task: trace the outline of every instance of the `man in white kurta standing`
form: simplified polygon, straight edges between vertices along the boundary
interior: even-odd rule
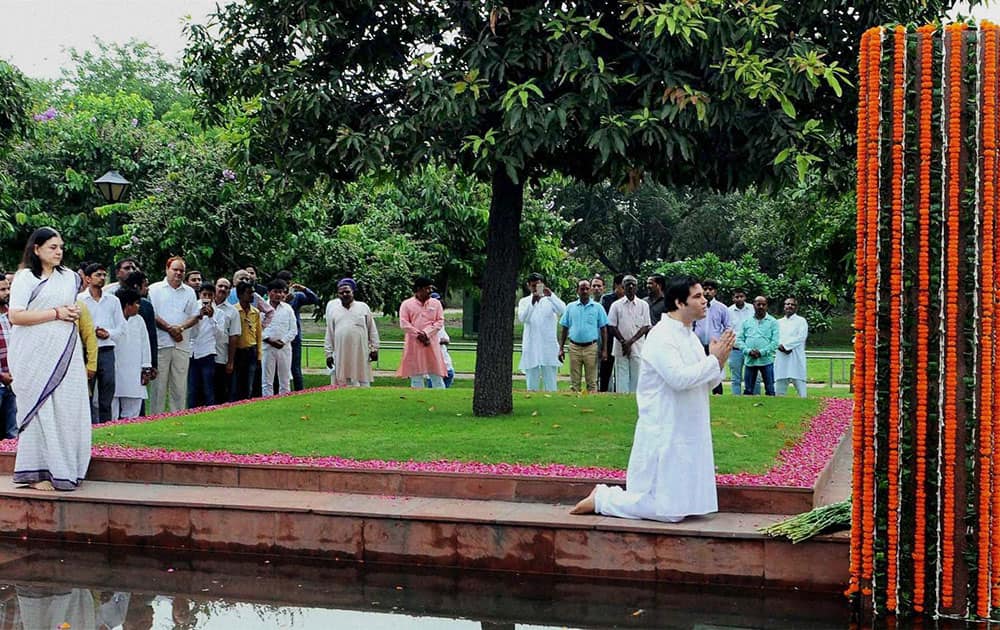
[[[782,396],[786,394],[788,385],[792,384],[799,396],[803,398],[807,397],[805,343],[808,336],[808,325],[806,320],[797,314],[797,302],[795,298],[787,298],[784,303],[784,309],[785,317],[778,320],[779,334],[779,345],[774,364],[775,389],[776,395]]]
[[[274,395],[274,379],[278,380],[278,395],[290,392],[291,372],[292,342],[297,334],[297,328],[294,311],[290,305],[285,302],[288,290],[287,285],[284,281],[275,279],[267,285],[270,306],[274,307],[274,315],[262,334],[263,341],[262,376],[262,397]]]
[[[614,392],[619,393],[630,393],[636,391],[640,369],[643,341],[651,327],[650,307],[647,302],[636,297],[637,280],[634,276],[626,275],[621,283],[626,294],[611,305],[608,320],[609,337],[613,337],[614,373]]]
[[[687,276],[669,281],[666,292],[667,312],[645,341],[637,393],[638,419],[627,472],[626,489],[599,485],[571,511],[575,514],[595,513],[616,517],[678,522],[688,516],[709,514],[718,511],[709,405],[711,389],[722,382],[723,371],[736,338],[730,329],[710,342],[707,357],[698,338],[691,329],[692,323],[706,316],[707,302],[700,282]]]
[[[356,300],[354,294],[358,284],[351,278],[343,278],[338,283],[338,299],[329,301],[325,310],[326,330],[324,345],[327,367],[333,370],[331,377],[331,384],[354,387],[370,387],[373,378],[370,361],[377,361],[380,339],[373,315],[367,304]]]
[[[556,391],[558,370],[561,363],[558,357],[560,349],[556,334],[558,320],[565,310],[566,304],[544,284],[544,277],[537,273],[531,273],[526,282],[529,294],[518,302],[518,320],[523,324],[522,347],[519,369],[525,373],[527,391],[538,391],[540,387],[544,391]]]

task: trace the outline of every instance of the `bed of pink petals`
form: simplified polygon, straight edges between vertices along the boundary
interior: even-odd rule
[[[265,454],[236,454],[223,451],[172,451],[156,448],[95,445],[92,456],[128,460],[146,460],[193,463],[299,466],[364,470],[386,470],[431,473],[448,473],[611,480],[624,480],[626,471],[599,467],[585,467],[557,464],[493,464],[444,460],[429,461],[356,460],[332,456],[322,457],[297,456],[279,453]],[[719,485],[812,487],[823,468],[830,459],[840,439],[847,430],[852,416],[853,404],[852,399],[825,399],[821,412],[815,416],[799,442],[779,453],[776,465],[764,474],[737,473],[716,475]],[[252,400],[106,423],[102,427],[153,421],[254,402]],[[16,451],[16,440],[2,440],[0,444],[0,452]],[[291,396],[336,389],[330,386],[285,394]]]

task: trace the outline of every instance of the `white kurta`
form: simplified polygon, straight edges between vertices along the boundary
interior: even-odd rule
[[[523,371],[542,366],[561,366],[558,358],[559,346],[556,334],[558,320],[565,310],[566,304],[554,294],[543,297],[533,304],[531,295],[522,298],[518,305],[518,319],[523,324],[522,347],[519,369]]]
[[[127,320],[122,333],[115,348],[115,398],[147,399],[147,389],[141,382],[142,369],[151,367],[151,357],[148,334],[144,320],[137,315],[131,317]]]
[[[805,381],[807,377],[806,365],[805,344],[808,334],[808,325],[805,319],[796,314],[778,320],[779,334],[779,343],[792,352],[788,355],[780,350],[775,351],[774,372],[775,380],[791,378]]]
[[[619,517],[676,522],[687,516],[707,514],[718,511],[710,419],[709,401],[712,388],[721,383],[723,373],[716,358],[706,355],[698,337],[680,322],[665,314],[646,338],[637,390],[638,419],[627,472],[626,489],[599,485],[595,497],[596,513]]]
[[[372,383],[372,375],[370,353],[378,349],[380,341],[376,325],[369,307],[363,302],[353,301],[349,308],[345,308],[340,299],[334,299],[328,303],[325,316],[327,324],[324,345],[326,356],[334,359],[335,371],[332,380],[334,384],[361,383]]]

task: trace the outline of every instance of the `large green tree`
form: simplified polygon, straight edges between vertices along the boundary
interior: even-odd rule
[[[478,415],[510,413],[513,332],[510,324],[520,252],[518,235],[527,180],[555,171],[590,181],[637,182],[645,175],[667,182],[729,187],[758,182],[779,182],[802,175],[815,161],[848,161],[852,94],[848,81],[860,32],[877,22],[934,20],[953,4],[950,0],[871,3],[803,1],[669,0],[653,5],[642,0],[595,0],[571,3],[530,0],[356,0],[336,2],[248,0],[223,6],[208,24],[190,26],[186,76],[212,112],[223,117],[237,101],[257,104],[246,150],[250,160],[267,165],[275,179],[308,186],[317,181],[347,181],[374,168],[414,168],[433,158],[448,160],[491,181],[491,197],[473,411]]]

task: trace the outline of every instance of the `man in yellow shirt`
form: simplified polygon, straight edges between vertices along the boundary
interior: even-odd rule
[[[237,341],[234,360],[233,381],[230,389],[232,400],[243,400],[251,397],[258,363],[262,358],[262,328],[260,311],[253,306],[254,286],[250,282],[240,281],[235,288],[238,301],[236,308],[240,318],[241,326],[241,333]]]

